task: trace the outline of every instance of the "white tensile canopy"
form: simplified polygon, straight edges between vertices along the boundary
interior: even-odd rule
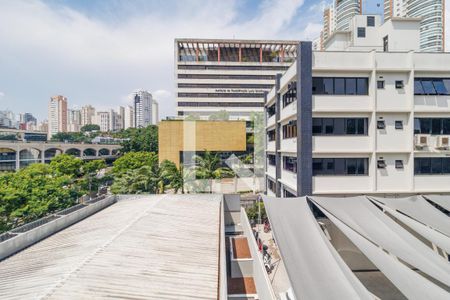
[[[447,216],[427,202],[423,197],[419,196],[414,196],[403,198],[389,198],[373,197],[368,197],[374,199],[384,204],[389,207],[405,214],[415,219],[420,222],[429,226],[445,234],[450,237],[450,220]]]
[[[450,195],[424,195],[424,197],[435,203],[448,211],[450,211]]]
[[[280,199],[263,196],[265,206],[274,236],[282,256],[292,287],[297,299],[316,299],[320,300],[337,299],[373,299],[373,297],[351,271],[328,240],[311,213],[306,198],[290,198]]]
[[[380,198],[372,199],[363,196],[344,198],[321,197],[277,198],[263,196],[270,223],[293,289],[297,299],[374,299],[372,295],[355,276],[331,244],[316,221],[309,207],[308,199],[312,201],[398,289],[402,293],[409,299],[450,299],[450,293],[406,265],[403,261],[441,283],[450,287],[450,263],[386,214],[373,203],[375,203],[402,223],[448,253],[450,249],[450,238],[442,232],[450,230],[444,226],[450,219],[423,199],[403,198],[401,203]],[[435,212],[443,215],[434,219]]]

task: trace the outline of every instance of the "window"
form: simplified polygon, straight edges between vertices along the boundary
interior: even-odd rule
[[[389,40],[388,36],[384,36],[386,37],[383,37],[383,50],[384,52],[388,52],[389,50],[389,43],[388,39]]]
[[[273,116],[274,114],[275,116],[276,110],[276,105],[274,104],[272,105],[266,109],[267,113],[267,117],[269,118]]]
[[[267,156],[268,164],[274,166],[276,165],[276,156],[272,154],[268,154]]]
[[[450,79],[446,78],[415,78],[414,84],[415,92],[414,90],[415,95],[450,95]]]
[[[396,89],[403,89],[404,87],[404,85],[403,80],[397,80],[396,79],[395,84]]]
[[[348,77],[336,77],[332,78],[326,77],[313,77],[313,84],[312,91],[313,95],[368,95],[368,78]]]
[[[285,189],[284,189],[283,193],[285,198],[297,197],[296,196],[296,195],[292,193]]]
[[[274,128],[273,130],[271,130],[267,131],[268,140],[271,141],[275,141],[276,137],[276,133]]]
[[[377,161],[377,167],[380,169],[384,169],[386,168],[386,164],[385,160],[380,159],[380,160]]]
[[[385,126],[385,121],[383,120],[378,120],[377,123],[377,129],[385,129],[386,125]]]
[[[269,179],[267,181],[267,185],[268,189],[274,193],[276,193],[276,184],[273,180]]]
[[[403,121],[399,120],[401,121],[395,121],[395,129],[403,129]]]
[[[322,175],[368,175],[368,158],[313,158],[313,176]]]
[[[289,84],[289,86],[288,90],[284,95],[283,93],[282,100],[283,108],[295,101],[296,101],[297,95],[296,82],[293,82]]]
[[[296,138],[297,138],[297,124],[296,120],[292,120],[287,123],[289,124],[283,125],[283,139]]]
[[[403,169],[404,167],[403,160],[395,160],[395,165],[396,169]]]
[[[414,134],[422,134],[443,135],[450,135],[450,118],[415,118],[414,123]]]
[[[296,157],[284,156],[283,159],[283,169],[292,172],[297,173],[297,159]]]
[[[414,163],[415,164],[414,169],[416,175],[435,175],[450,174],[450,157],[437,157],[433,158],[427,157],[429,158],[415,158]]]
[[[380,89],[384,89],[385,87],[385,81],[383,80],[378,80],[377,83],[377,88]]]
[[[313,136],[324,135],[367,135],[368,129],[368,118],[313,118]]]
[[[365,27],[358,27],[357,30],[357,37],[360,38],[365,38],[366,36],[366,31]]]
[[[373,16],[367,16],[367,27],[374,27],[375,25],[375,17]]]

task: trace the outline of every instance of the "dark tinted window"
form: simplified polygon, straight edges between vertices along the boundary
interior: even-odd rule
[[[367,16],[367,26],[370,27],[374,27],[375,25],[375,17],[373,16]]]
[[[368,129],[368,118],[313,118],[313,135],[350,135],[354,134],[363,135],[367,135]]]
[[[432,158],[414,158],[414,170],[415,174],[420,175],[433,175],[450,174],[450,158],[446,157],[436,157]]]
[[[320,175],[368,175],[368,158],[314,158],[313,161],[313,176]]]
[[[414,85],[414,91],[416,95],[419,95],[424,94],[424,90],[422,86],[422,82],[419,80],[415,80]]]
[[[348,95],[355,95],[357,94],[356,89],[356,78],[346,78],[345,87],[345,94]]]
[[[432,129],[431,133],[437,135],[441,134],[441,128],[442,122],[441,124],[441,119],[432,119]]]
[[[357,30],[357,35],[359,38],[363,38],[366,37],[366,29],[363,27],[358,27]]]
[[[368,78],[341,77],[330,78],[324,77],[313,77],[313,85],[312,90],[313,94],[318,95],[368,95]]]
[[[414,134],[428,134],[439,135],[443,134],[446,135],[450,134],[450,118],[414,118]]]

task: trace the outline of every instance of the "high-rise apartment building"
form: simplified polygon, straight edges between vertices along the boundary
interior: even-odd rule
[[[134,107],[130,105],[127,105],[124,110],[124,129],[133,128],[135,127],[134,118]]]
[[[442,52],[445,48],[445,0],[384,0],[384,13],[385,21],[397,17],[421,17],[420,36],[420,47],[421,51],[430,52]]]
[[[153,111],[152,113],[153,105],[153,98],[151,93],[147,91],[143,90],[137,90],[133,95],[133,99],[134,121],[135,127],[144,127],[155,124],[153,117]]]
[[[196,115],[205,118],[224,109],[229,113],[231,119],[248,119],[252,112],[262,112],[264,104],[261,99],[264,94],[272,88],[275,74],[286,71],[295,58],[297,41],[242,40],[182,39],[175,39],[175,60],[177,113],[179,116]]]
[[[159,104],[156,99],[153,99],[152,106],[152,120],[154,125],[157,125],[159,122]]]
[[[81,124],[82,126],[95,123],[94,122],[95,116],[96,116],[94,107],[90,105],[86,105],[81,108]]]
[[[81,128],[81,110],[77,109],[68,109],[68,131],[71,132],[79,132]]]
[[[57,95],[50,98],[48,109],[48,137],[49,139],[55,134],[59,132],[67,132],[67,123],[68,125],[67,118],[68,114],[67,109],[67,98],[61,95]]]
[[[18,127],[18,123],[16,122],[14,113],[13,112],[8,110],[3,110],[5,111],[0,111],[0,129],[1,127],[6,128],[16,128]]]
[[[450,56],[444,53],[420,53],[420,18],[393,18],[382,24],[379,16],[359,15],[350,22],[350,34],[345,34],[346,40],[339,37],[330,39],[327,50],[312,52],[310,42],[302,42],[298,47],[297,61],[283,74],[278,76],[274,87],[266,97],[266,115],[267,158],[266,169],[268,194],[287,197],[307,195],[381,195],[388,194],[400,196],[421,193],[450,193],[450,111]]]
[[[349,29],[349,23],[352,18],[356,15],[360,15],[362,12],[362,0],[335,0],[333,10],[330,12],[334,12],[335,25],[334,26],[336,31],[345,31]]]
[[[111,125],[111,112],[109,111],[97,111],[96,114],[95,120],[95,124],[96,124],[100,127],[100,131],[102,132],[106,132],[110,131]]]

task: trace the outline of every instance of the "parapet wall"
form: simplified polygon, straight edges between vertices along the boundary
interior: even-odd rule
[[[47,237],[73,224],[78,222],[87,217],[111,205],[117,201],[115,196],[109,196],[103,199],[82,204],[77,207],[70,208],[52,215],[20,227],[3,234],[0,237],[5,237],[2,242],[0,238],[0,261]]]

